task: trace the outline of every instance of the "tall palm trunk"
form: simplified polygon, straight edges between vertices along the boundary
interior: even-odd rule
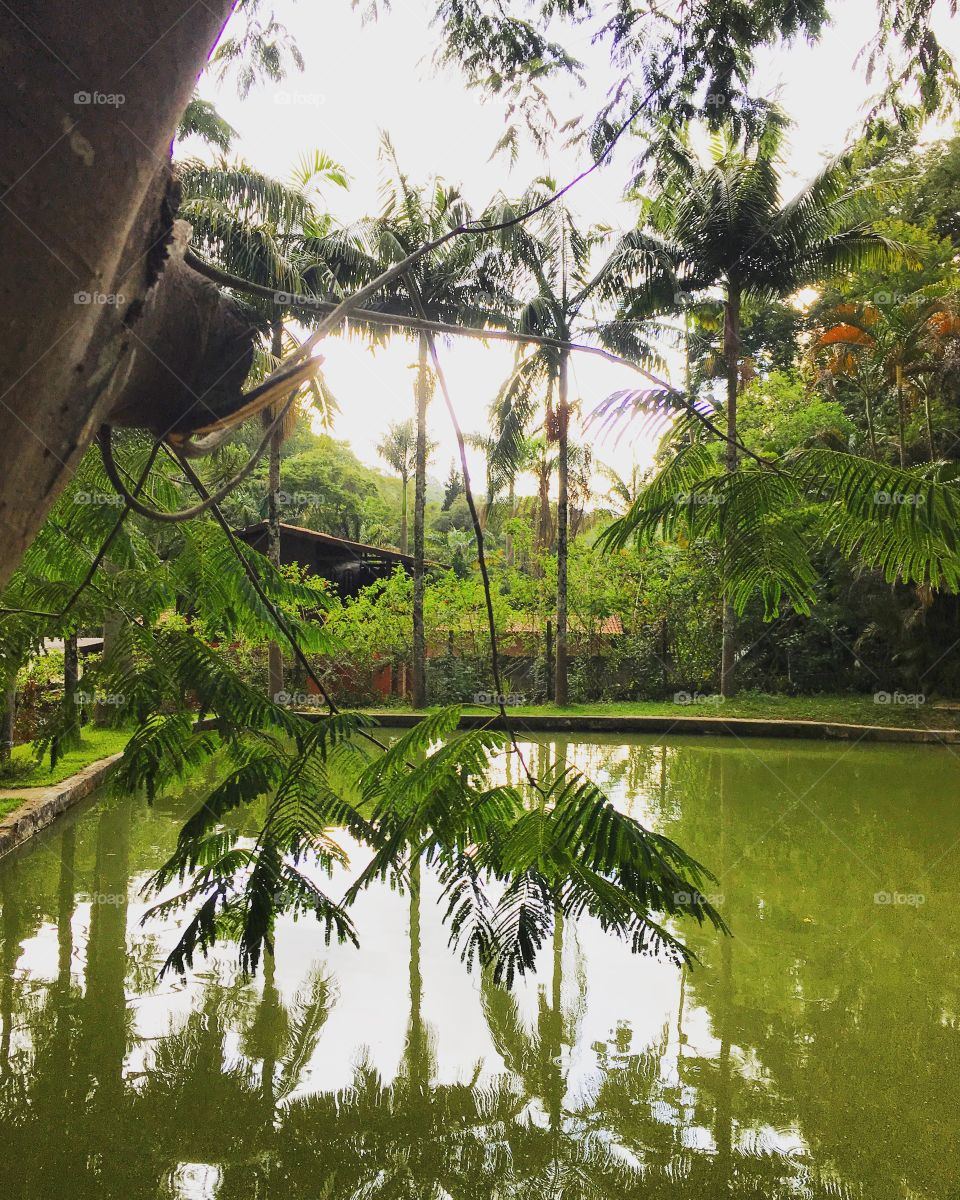
[[[726,365],[726,398],[727,408],[725,462],[726,473],[732,474],[738,470],[737,431],[737,404],[738,398],[741,298],[739,289],[734,285],[729,285],[724,310],[724,346]],[[723,605],[720,692],[725,699],[736,693],[735,666],[737,621],[735,611],[730,601],[725,599]]]
[[[934,436],[930,403],[930,396],[928,388],[924,388],[924,407],[926,428],[928,447],[928,460],[931,462],[935,461],[936,456]]]
[[[267,558],[277,568],[280,564],[280,521],[279,502],[280,480],[280,455],[283,436],[282,429],[278,427],[272,435],[269,449],[267,511]],[[278,643],[272,639],[268,647],[268,694],[274,701],[284,688],[284,676],[282,652]],[[273,322],[272,354],[277,361],[282,353],[282,319],[278,318]],[[273,409],[269,409],[266,421],[272,420],[276,415]]]
[[[425,572],[425,514],[427,446],[426,417],[428,398],[428,344],[426,335],[421,334],[419,341],[419,360],[416,381],[416,432],[414,530],[412,703],[415,708],[425,707],[427,702],[426,687],[426,654],[424,618]]]
[[[539,511],[537,537],[538,550],[542,551],[548,548],[550,540],[550,511],[549,488],[549,468],[546,451],[538,467],[538,505]]]
[[[907,464],[906,459],[906,449],[905,445],[906,429],[905,405],[903,387],[903,367],[897,364],[896,371],[896,395],[898,414],[899,462],[900,468],[905,468]]]
[[[568,351],[560,351],[558,386],[558,495],[557,518],[557,620],[554,691],[554,701],[558,706],[566,705],[568,701],[568,543],[569,524],[568,501],[569,465],[569,446]]]
[[[408,553],[408,490],[409,476],[404,472],[401,476],[402,487],[401,508],[400,549],[403,554]]]
[[[877,459],[877,448],[872,404],[870,394],[869,383],[862,391],[866,424],[869,444],[872,458]]]
[[[508,497],[508,519],[512,520],[515,514],[516,504],[515,481],[515,477],[511,474],[509,482]],[[505,538],[505,563],[508,568],[514,566],[514,544],[512,534],[508,533]]]

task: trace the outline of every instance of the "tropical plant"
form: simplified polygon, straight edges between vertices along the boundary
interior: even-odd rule
[[[608,489],[603,496],[614,516],[622,516],[636,500],[644,484],[644,470],[634,463],[628,476],[623,476],[608,464],[600,463],[598,467],[599,472],[609,485]]]
[[[381,154],[386,167],[379,218],[361,223],[348,232],[350,254],[343,253],[343,238],[321,250],[321,257],[340,254],[338,285],[357,284],[379,275],[384,269],[404,260],[412,251],[467,223],[473,215],[459,191],[436,178],[425,188],[416,187],[402,169],[390,139],[384,135]],[[468,326],[503,325],[508,322],[511,300],[504,282],[497,251],[480,237],[462,236],[423,256],[390,286],[383,288],[369,306],[373,310]],[[426,475],[428,456],[427,409],[437,381],[432,359],[436,351],[432,333],[425,330],[417,334],[418,352],[414,384],[416,434],[413,548],[414,580],[412,700],[415,708],[426,705],[423,600],[425,581],[425,531]]]
[[[184,194],[183,211],[193,225],[195,243],[223,270],[243,281],[275,290],[275,304],[254,300],[270,327],[270,350],[257,356],[252,379],[263,378],[278,366],[285,351],[297,342],[284,328],[285,308],[294,294],[303,291],[306,266],[313,263],[305,251],[305,240],[330,232],[330,218],[319,211],[315,201],[325,185],[349,186],[344,167],[320,151],[302,157],[288,182],[271,179],[242,162],[230,163],[222,158],[211,166],[192,160],[180,166]],[[274,426],[267,460],[267,554],[275,568],[280,566],[280,462],[282,445],[295,426],[298,411],[291,405],[282,424],[275,426],[281,407],[279,403],[262,411],[264,426]],[[321,372],[307,384],[321,418],[328,421],[337,404]],[[279,644],[274,639],[269,644],[267,685],[270,696],[284,691],[283,659]]]
[[[713,287],[722,291],[725,392],[725,472],[735,474],[739,465],[737,405],[741,368],[741,314],[745,298],[777,299],[854,267],[894,261],[896,249],[864,221],[862,198],[853,190],[845,161],[835,160],[788,202],[782,202],[780,167],[783,118],[774,112],[754,145],[747,149],[729,134],[712,138],[708,162],[702,163],[687,133],[664,138],[655,199],[642,205],[642,223],[622,239],[612,258],[607,292],[612,300],[622,295],[624,278],[630,282],[619,311],[624,322],[642,320],[658,313],[675,313]],[[729,600],[725,603],[720,692],[729,697],[735,689],[736,607]]]
[[[595,269],[594,251],[609,235],[608,228],[581,228],[567,203],[560,201],[547,208],[536,222],[510,229],[502,238],[518,276],[517,289],[524,299],[516,324],[520,333],[550,340],[518,349],[513,371],[501,388],[491,412],[498,443],[491,457],[495,478],[507,481],[516,475],[526,454],[534,416],[542,412],[543,446],[540,479],[541,539],[548,514],[548,447],[555,445],[558,482],[556,543],[557,559],[556,648],[553,698],[558,705],[568,702],[568,555],[570,528],[570,424],[573,407],[569,385],[570,351],[567,344],[582,336],[596,339],[639,364],[656,360],[655,354],[635,325],[598,321],[593,306],[602,288],[611,288],[611,264]],[[516,204],[501,200],[496,219],[504,221],[517,211],[534,210],[556,188],[553,180],[538,179]]]
[[[230,149],[237,132],[217,111],[213,103],[194,94],[183,113],[176,136],[181,139],[194,135],[200,137],[202,141],[226,154]]]
[[[761,599],[765,619],[771,620],[786,602],[797,612],[807,616],[818,599],[819,574],[813,554],[826,543],[857,564],[880,571],[887,583],[901,582],[954,591],[960,586],[960,562],[955,525],[960,496],[951,471],[934,468],[906,470],[839,451],[812,446],[777,459],[752,458],[735,473],[717,472],[713,455],[701,439],[679,449],[626,512],[600,535],[599,545],[611,551],[633,540],[679,537],[718,546],[723,583],[736,615],[741,617],[752,599]]]
[[[939,297],[921,292],[892,298],[892,303],[841,304],[831,313],[837,321],[818,334],[811,351],[824,362],[829,376],[850,379],[863,398],[871,453],[876,457],[877,447],[873,403],[884,391],[893,393],[897,418],[897,448],[900,467],[908,466],[907,419],[910,401],[922,401],[929,462],[935,461],[936,449],[930,400],[948,344],[960,335],[960,322],[956,315],[956,301],[949,296]]]
[[[402,421],[389,424],[386,433],[377,446],[378,453],[400,477],[401,489],[400,551],[406,555],[408,548],[408,484],[411,472],[416,468],[416,432],[413,420]]]

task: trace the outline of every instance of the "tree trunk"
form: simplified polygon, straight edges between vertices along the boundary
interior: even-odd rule
[[[546,1045],[547,1059],[545,1065],[547,1078],[545,1102],[551,1133],[559,1135],[562,1126],[565,1083],[563,1064],[564,1035],[563,992],[563,967],[564,915],[560,905],[555,906],[552,945],[552,960],[551,1001],[548,1013]]]
[[[258,1024],[261,1044],[256,1049],[262,1056],[261,1079],[261,1097],[264,1121],[269,1123],[274,1119],[276,1106],[276,1073],[277,1063],[281,1058],[282,1048],[280,1044],[283,1012],[282,1004],[276,982],[276,965],[274,953],[268,948],[263,955],[264,981],[258,1015]]]
[[[872,458],[877,459],[877,450],[872,407],[869,392],[865,390],[863,394],[868,437]]]
[[[400,549],[403,554],[408,553],[408,475],[404,473],[401,477],[402,485],[401,508]]]
[[[537,466],[539,501],[539,511],[537,541],[538,552],[542,553],[550,548],[551,540],[550,483],[549,449],[551,441],[554,412],[553,407],[553,380],[548,385],[545,409],[542,455]],[[538,564],[537,574],[541,573]]]
[[[72,1007],[69,1003],[73,963],[74,940],[72,925],[75,908],[76,870],[76,824],[67,824],[61,836],[57,896],[57,973],[54,994],[56,998],[56,1021],[53,1041],[54,1061],[66,1063],[70,1045],[72,1024]],[[67,1103],[70,1089],[69,1074],[64,1072],[59,1082],[61,1101]]]
[[[408,1079],[415,1096],[425,1096],[429,1083],[429,1048],[426,1027],[423,1016],[423,983],[421,957],[422,945],[420,904],[421,900],[421,863],[419,858],[411,864],[409,884],[409,930],[410,952],[408,977],[410,997],[410,1012],[405,1052]]]
[[[725,469],[728,474],[733,474],[738,470],[737,429],[737,411],[739,372],[740,318],[741,297],[738,288],[730,285],[724,307],[724,346],[726,365],[726,389],[727,395]],[[730,601],[724,598],[723,607],[720,692],[725,699],[736,694],[735,669],[737,622],[736,613]]]
[[[401,503],[400,549],[403,554],[408,554],[408,487],[409,479],[407,473],[401,473],[401,482],[402,486]],[[406,677],[407,667],[405,662],[398,661],[391,663],[390,686],[390,692],[393,697],[402,699],[406,697],[407,684]]]
[[[426,420],[429,389],[428,384],[428,343],[426,335],[421,335],[419,342],[419,360],[416,381],[416,426],[413,595],[412,703],[414,708],[426,707],[426,653],[424,619],[425,574],[425,512],[427,441]]]
[[[201,71],[232,7],[231,0],[211,0],[186,11],[182,0],[134,0],[118,9],[87,0],[71,4],[35,4],[26,23],[10,6],[0,5],[0,37],[5,64],[0,81],[0,188],[5,212],[0,227],[0,302],[5,348],[0,373],[5,472],[0,480],[0,587],[6,583],[103,420],[113,408],[128,368],[146,353],[134,333],[146,293],[159,274],[172,225],[169,161],[171,140]]]
[[[926,428],[928,445],[928,458],[930,462],[935,461],[936,454],[933,428],[931,412],[929,391],[924,388],[924,404]]]
[[[906,422],[903,389],[903,374],[902,367],[898,365],[896,369],[896,395],[898,412],[899,446],[899,464],[902,469],[907,467],[905,442],[906,430]]]
[[[541,553],[549,548],[550,536],[549,466],[545,456],[538,470],[539,513],[537,541],[538,549]]]
[[[544,691],[545,693],[544,697],[545,701],[549,701],[551,688],[551,684],[554,674],[553,626],[549,617],[546,622],[545,635],[545,670],[546,682]]]
[[[126,935],[130,873],[131,807],[124,801],[105,807],[97,824],[89,932],[86,946],[85,991],[78,1015],[81,1023],[78,1069],[94,1088],[87,1115],[96,1122],[105,1121],[122,1110],[123,1066],[127,1044],[127,1010],[124,984],[128,965]]]
[[[80,697],[78,693],[79,676],[79,662],[78,638],[75,631],[64,636],[64,694],[63,701],[67,722],[72,731],[71,737],[75,742],[79,740],[81,721]]]
[[[16,861],[4,863],[4,870],[0,871],[0,1078],[6,1086],[6,1077],[11,1073],[10,1058],[14,1020],[14,992],[16,980],[16,966],[20,953],[21,940],[20,935],[24,930],[24,907],[27,902],[27,895],[20,877],[21,863]]]
[[[101,658],[102,663],[113,671],[131,674],[135,668],[129,647],[125,648],[122,653],[118,646],[118,639],[123,628],[124,618],[121,612],[114,610],[105,615],[102,630],[103,640]],[[94,709],[94,722],[98,725],[110,725],[116,722],[118,715],[118,708],[98,701]],[[110,561],[105,561],[100,569],[109,574],[115,572],[117,568]]]
[[[515,513],[516,502],[515,491],[515,480],[512,474],[509,482],[508,499],[508,520],[512,519]],[[513,538],[512,534],[508,533],[505,538],[505,564],[509,569],[514,565],[514,551]]]
[[[568,509],[569,447],[568,351],[560,351],[558,390],[558,495],[557,518],[557,616],[554,703],[564,707],[568,701],[568,542],[569,524]]]
[[[268,467],[267,522],[267,558],[276,567],[280,567],[280,519],[279,502],[280,480],[280,455],[283,433],[281,428],[277,428],[271,436]],[[281,647],[274,639],[268,644],[268,695],[276,702],[277,696],[284,691],[284,668]],[[282,354],[282,319],[276,319],[273,324],[272,343],[272,355],[278,361]],[[276,417],[276,412],[271,408],[266,410],[268,422]]]
[[[2,718],[0,718],[0,761],[7,761],[11,758],[12,749],[15,743],[16,697],[15,674],[12,681],[3,691],[3,701]]]

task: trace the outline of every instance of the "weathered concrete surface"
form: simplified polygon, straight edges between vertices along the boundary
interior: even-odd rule
[[[72,776],[57,784],[43,787],[18,789],[15,795],[23,797],[23,803],[0,820],[0,857],[13,850],[49,824],[58,816],[82,800],[103,783],[112,765],[122,756],[122,752],[88,765]]]

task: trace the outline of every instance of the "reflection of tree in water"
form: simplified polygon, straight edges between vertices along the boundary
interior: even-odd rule
[[[481,1063],[470,1080],[449,1084],[438,1083],[435,1040],[423,1017],[421,877],[419,864],[413,869],[409,894],[409,1012],[403,1057],[394,1079],[388,1083],[366,1058],[358,1062],[351,1085],[334,1093],[322,1093],[292,1101],[281,1117],[277,1136],[283,1146],[279,1161],[284,1195],[349,1200],[438,1200],[452,1196],[463,1200],[510,1193],[491,1190],[495,1180],[509,1177],[508,1131],[520,1112],[522,1099],[510,1080],[502,1078],[481,1082]]]
[[[943,1105],[935,1098],[956,1095],[960,1048],[956,1024],[945,1017],[960,1010],[952,918],[956,890],[949,863],[933,881],[926,870],[957,835],[955,766],[942,754],[912,755],[906,770],[896,748],[857,748],[855,762],[832,747],[748,748],[693,747],[671,756],[662,829],[717,869],[723,912],[734,932],[733,941],[704,938],[694,931],[689,940],[704,964],[691,975],[694,999],[706,1009],[721,1050],[716,1057],[686,1063],[704,1094],[715,1097],[719,1134],[729,1127],[735,1170],[751,1130],[798,1130],[808,1150],[797,1159],[802,1178],[814,1168],[845,1182],[834,1186],[870,1200],[900,1200],[905,1194],[953,1200],[957,1170],[941,1148],[958,1140],[957,1104]],[[893,911],[873,904],[874,892],[898,887],[928,892],[926,909]],[[706,803],[677,804],[677,796],[705,796]]]
[[[957,988],[949,957],[949,906],[928,908],[933,944],[911,913],[892,914],[916,923],[916,946],[892,920],[855,942],[864,925],[863,903],[880,885],[858,869],[838,839],[823,836],[822,817],[895,887],[903,861],[923,860],[956,824],[934,800],[922,813],[882,786],[886,760],[865,758],[858,770],[858,831],[840,825],[850,807],[849,785],[830,777],[787,815],[768,769],[744,752],[646,746],[611,760],[627,787],[662,814],[662,828],[716,867],[735,940],[693,937],[703,965],[680,979],[675,1012],[648,1046],[623,1022],[586,1057],[582,1044],[587,968],[573,926],[559,927],[531,1011],[485,978],[480,985],[484,1014],[504,1071],[441,1083],[436,1040],[425,1019],[420,893],[416,878],[410,892],[407,1040],[397,1074],[385,1079],[367,1059],[357,1064],[350,1087],[308,1096],[307,1066],[322,1053],[325,1024],[336,998],[332,979],[314,972],[295,999],[283,1000],[269,961],[261,990],[212,968],[195,980],[193,1011],[170,1032],[150,1042],[138,1038],[127,994],[144,983],[149,952],[128,946],[125,903],[92,905],[86,945],[73,919],[81,893],[121,896],[155,851],[156,835],[133,806],[104,805],[81,824],[67,823],[37,852],[0,863],[0,1140],[0,1196],[33,1200],[136,1200],[179,1195],[180,1164],[213,1164],[217,1200],[270,1197],[310,1200],[592,1200],[839,1199],[948,1198],[953,1182],[948,1146],[956,1142]],[[24,943],[41,932],[57,943],[46,985],[15,969]],[[814,756],[788,755],[797,791],[813,783],[828,764]],[[914,785],[933,797],[943,785],[921,768]],[[776,1130],[809,1152],[791,1158]],[[706,1013],[713,1040],[699,1042]],[[636,1008],[637,997],[624,995],[623,1012]],[[834,948],[844,937],[851,943],[844,958]]]
[[[12,1022],[29,1051],[10,1058],[0,1100],[0,1136],[5,1149],[0,1164],[0,1192],[4,1197],[145,1198],[168,1194],[172,1167],[179,1163],[218,1163],[223,1167],[219,1198],[257,1196],[258,1181],[270,1179],[276,1119],[314,1053],[333,999],[329,978],[315,971],[291,1005],[282,1005],[269,976],[259,1000],[253,988],[209,974],[195,1008],[180,1027],[152,1042],[144,1071],[124,1073],[124,1062],[134,1043],[123,984],[126,959],[125,906],[105,903],[93,906],[82,988],[69,980],[73,894],[70,830],[64,835],[57,979],[45,992],[15,988],[15,1002],[4,1011],[5,1029]],[[126,808],[106,813],[98,828],[96,882],[105,889],[100,895],[119,895],[127,886],[123,818]]]

